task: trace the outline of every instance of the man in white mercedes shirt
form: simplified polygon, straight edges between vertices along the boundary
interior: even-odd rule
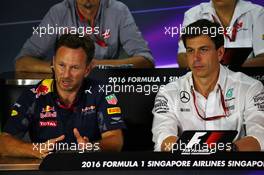
[[[264,88],[261,82],[254,79],[240,72],[236,73],[223,66],[219,62],[225,53],[223,35],[219,33],[213,35],[205,30],[212,28],[217,28],[222,27],[217,23],[203,19],[195,22],[187,26],[191,31],[181,36],[185,47],[187,56],[186,60],[191,71],[174,82],[170,83],[160,90],[156,97],[153,110],[154,118],[152,130],[153,134],[153,140],[155,144],[155,151],[170,151],[167,145],[173,145],[177,140],[184,130],[237,130],[238,134],[233,143],[238,151],[259,151],[264,149]]]

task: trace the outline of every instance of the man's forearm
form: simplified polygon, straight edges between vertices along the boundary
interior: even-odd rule
[[[4,133],[0,135],[0,155],[3,156],[21,157],[25,157],[40,158],[40,155],[39,150],[34,150],[34,147],[32,143],[27,143],[17,139],[9,134]]]
[[[257,57],[248,59],[244,62],[242,66],[245,67],[264,67],[264,54],[260,54],[262,55],[258,55]]]
[[[234,142],[235,146],[236,144],[237,150],[238,151],[261,151],[261,148],[259,143],[255,138],[250,136],[245,136],[247,137],[244,137]]]
[[[50,61],[46,61],[40,60],[36,58],[27,56],[25,56],[16,60],[16,71],[31,72],[48,73],[52,73],[52,71],[50,65],[51,62]]]
[[[96,67],[96,65],[117,65],[132,64],[134,68],[154,68],[154,64],[150,61],[141,56],[136,56],[132,57],[123,59],[111,59],[109,60],[103,59],[104,60],[96,59],[92,62],[94,63]]]

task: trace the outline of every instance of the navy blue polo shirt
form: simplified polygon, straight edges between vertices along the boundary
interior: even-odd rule
[[[29,131],[31,141],[38,143],[45,142],[50,139],[58,137],[64,134],[65,138],[63,142],[71,143],[72,142],[76,142],[73,132],[73,128],[77,128],[81,135],[89,138],[89,141],[96,141],[101,139],[101,133],[111,130],[126,128],[123,121],[121,108],[118,105],[118,100],[114,93],[107,96],[102,93],[98,93],[98,85],[93,83],[89,80],[85,80],[78,93],[76,100],[72,106],[64,106],[60,101],[56,91],[55,81],[52,79],[45,79],[34,87],[24,92],[19,98],[16,103],[12,106],[10,115],[3,131],[16,136],[22,136]]]

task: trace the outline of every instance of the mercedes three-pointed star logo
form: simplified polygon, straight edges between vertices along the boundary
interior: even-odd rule
[[[189,93],[185,91],[181,91],[180,94],[180,98],[181,102],[185,103],[189,102],[190,98],[190,94]]]

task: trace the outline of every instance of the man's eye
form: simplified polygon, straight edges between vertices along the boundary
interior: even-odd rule
[[[193,49],[187,49],[187,51],[186,49],[187,53],[192,53],[193,51]]]
[[[202,48],[201,51],[203,53],[207,52],[209,49],[207,48]]]
[[[73,69],[78,70],[79,68],[79,66],[73,66]]]

